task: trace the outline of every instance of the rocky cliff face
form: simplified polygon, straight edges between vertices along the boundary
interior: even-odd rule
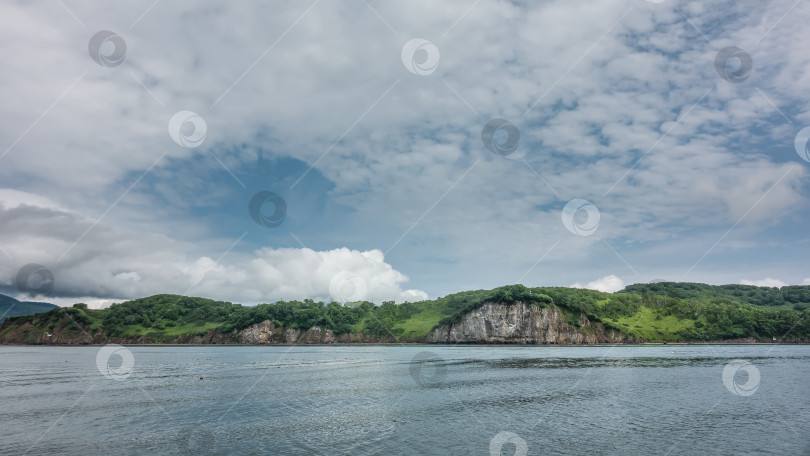
[[[629,337],[622,333],[614,330],[607,330],[599,323],[592,323],[582,314],[579,319],[579,327],[569,324],[563,314],[556,308],[539,308],[533,305],[518,302],[508,305],[504,304],[488,303],[462,316],[461,321],[454,324],[441,326],[431,331],[426,338],[427,343],[478,343],[507,344],[586,344],[609,343],[637,343],[641,341]]]
[[[533,344],[571,344],[634,343],[641,342],[614,330],[607,330],[599,323],[592,323],[583,314],[575,325],[569,324],[564,314],[555,307],[542,308],[517,302],[513,304],[488,303],[464,315],[459,323],[437,327],[425,339],[411,342],[446,343]],[[289,344],[382,343],[401,342],[391,337],[380,337],[361,333],[336,335],[332,330],[314,326],[306,330],[278,327],[271,321],[267,320],[237,331],[222,333],[211,330],[199,335],[182,335],[170,340],[153,340],[146,336],[134,337],[110,337],[102,331],[90,332],[66,316],[58,320],[40,321],[36,320],[2,332],[0,343],[11,344],[104,344],[108,343],[129,344],[159,343],[178,344],[233,344],[256,345]]]
[[[109,337],[102,331],[90,332],[74,323],[68,316],[57,320],[41,321],[35,320],[30,323],[26,323],[3,332],[0,338],[0,344],[32,344],[67,345],[105,344],[109,343],[126,344],[145,344],[154,343],[179,344],[233,344],[256,345],[283,344],[324,344],[347,343],[389,343],[397,341],[390,337],[382,337],[360,333],[335,335],[332,330],[314,326],[306,330],[277,327],[269,319],[241,330],[228,333],[221,333],[211,330],[199,335],[182,335],[170,340],[157,341],[145,336],[135,337]]]
[[[67,316],[38,319],[19,325],[12,325],[7,321],[0,325],[0,344],[37,344],[60,345],[101,344],[113,343],[124,344],[241,344],[248,345],[303,344],[396,343],[406,342],[490,344],[562,344],[639,343],[644,342],[613,329],[605,328],[601,323],[589,321],[583,314],[572,324],[557,307],[542,308],[517,302],[513,304],[488,303],[464,315],[458,323],[436,327],[422,340],[398,340],[391,336],[379,336],[356,333],[335,335],[332,330],[314,326],[306,330],[278,327],[268,320],[250,326],[241,330],[224,333],[211,330],[199,335],[181,335],[169,340],[155,340],[146,336],[132,337],[110,337],[102,330],[93,331],[79,325]],[[691,343],[756,343],[755,339],[736,339],[723,341],[704,341]],[[780,343],[808,343],[805,339],[792,336],[781,339]]]

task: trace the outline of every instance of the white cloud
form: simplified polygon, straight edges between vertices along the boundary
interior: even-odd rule
[[[740,280],[740,284],[745,285],[752,285],[762,287],[773,287],[780,288],[789,284],[781,280],[772,278],[771,277],[759,280],[745,280],[747,279]]]
[[[805,285],[810,285],[810,278],[804,278],[802,284]]]
[[[0,205],[4,206],[7,209],[11,209],[16,208],[22,205],[28,205],[51,209],[64,209],[64,207],[44,196],[28,192],[7,188],[0,188]]]
[[[241,299],[248,302],[259,302],[309,298],[327,301],[334,299],[340,301],[339,291],[333,297],[330,292],[330,285],[335,277],[345,272],[361,279],[363,292],[355,296],[354,300],[368,300],[379,303],[385,300],[394,300],[398,302],[428,299],[427,295],[419,290],[401,290],[400,285],[408,281],[407,277],[385,262],[381,250],[360,251],[343,248],[326,251],[316,251],[306,248],[264,248],[238,262],[231,261],[227,264],[215,264],[211,258],[199,258],[190,269],[186,264],[177,264],[178,269],[183,269],[191,294],[201,294],[205,296],[216,296],[222,299]]]
[[[0,199],[0,229],[4,234],[2,247],[9,260],[0,266],[0,292],[26,300],[49,300],[41,296],[33,298],[18,293],[14,286],[17,270],[25,264],[33,262],[43,265],[53,273],[55,302],[66,304],[82,301],[96,307],[107,305],[114,299],[128,299],[163,293],[172,293],[201,296],[246,304],[308,298],[325,301],[340,300],[339,296],[331,296],[329,287],[333,277],[345,271],[362,280],[364,293],[355,298],[379,303],[386,300],[401,302],[427,299],[427,294],[420,290],[401,288],[410,279],[386,262],[381,250],[360,251],[343,248],[321,251],[304,248],[263,248],[253,252],[227,254],[218,262],[207,256],[195,256],[195,245],[158,234],[128,232],[103,223],[97,224],[68,211],[44,208],[29,203],[8,210]],[[82,242],[75,243],[83,235]]]
[[[625,281],[615,275],[612,274],[588,283],[584,286],[579,283],[572,284],[571,288],[582,288],[595,290],[609,293],[613,293],[622,290],[625,286]]]
[[[50,303],[62,307],[70,307],[77,303],[82,303],[87,304],[90,309],[104,309],[115,303],[123,302],[125,300],[119,299],[99,299],[92,297],[72,297],[68,298],[60,297],[43,297],[41,296],[32,298],[28,295],[20,295],[15,298],[21,301],[30,301],[32,300]]]

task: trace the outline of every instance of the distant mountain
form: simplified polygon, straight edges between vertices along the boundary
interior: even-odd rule
[[[202,343],[223,344],[370,343],[391,342],[575,344],[589,343],[688,342],[755,342],[810,343],[810,309],[804,309],[810,290],[808,286],[775,288],[730,285],[723,286],[683,283],[659,283],[629,287],[624,291],[614,293],[559,287],[528,288],[522,285],[510,285],[494,289],[459,292],[437,299],[404,304],[359,302],[344,305],[334,302],[292,301],[246,306],[196,297],[158,295],[115,304],[105,309],[91,309],[80,303],[68,308],[58,307],[44,313],[11,317],[0,327],[0,344]]]
[[[36,302],[18,301],[18,300],[8,296],[0,294],[0,325],[4,322],[7,317],[17,316],[45,312],[49,311],[57,307],[56,305],[42,302]]]

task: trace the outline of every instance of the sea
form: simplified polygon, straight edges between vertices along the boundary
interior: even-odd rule
[[[153,454],[190,455],[628,455],[810,455],[810,346],[794,345],[670,345],[567,346],[420,345],[271,346],[0,346],[0,455],[130,455]]]

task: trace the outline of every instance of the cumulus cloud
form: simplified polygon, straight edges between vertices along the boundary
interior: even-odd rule
[[[342,248],[326,251],[316,251],[306,248],[285,248],[279,249],[263,248],[244,264],[216,265],[211,258],[200,258],[187,274],[193,290],[198,290],[205,295],[217,294],[229,296],[242,296],[248,301],[313,298],[327,301],[367,300],[379,303],[385,300],[412,301],[427,299],[427,295],[419,290],[401,290],[400,285],[408,281],[407,277],[385,262],[381,250],[359,251]]]
[[[16,208],[23,205],[32,206],[36,206],[41,208],[60,209],[64,209],[64,207],[50,199],[41,195],[23,191],[7,188],[0,188],[0,205],[8,209]]]
[[[348,296],[353,300],[367,300],[378,302],[389,300],[400,302],[426,299],[427,295],[419,290],[401,290],[400,285],[408,281],[407,277],[385,262],[381,250],[359,251],[343,248],[326,251],[316,251],[306,248],[264,248],[256,252],[243,263],[216,264],[213,259],[206,257],[200,258],[190,265],[181,263],[176,265],[184,274],[189,290],[208,296],[239,296],[248,302],[274,301],[284,299],[303,299],[307,298],[342,301]],[[335,280],[347,282],[360,281],[356,283],[334,283]],[[357,288],[346,291],[343,287],[350,286]]]
[[[742,279],[739,283],[743,285],[751,285],[763,287],[773,287],[780,288],[789,285],[789,284],[781,280],[768,277],[760,280],[750,280]]]
[[[595,290],[610,293],[616,292],[625,288],[625,281],[615,275],[612,274],[588,283],[584,285],[577,283],[572,284],[571,287],[576,288],[582,288]]]
[[[355,300],[367,300],[378,303],[387,300],[401,302],[427,299],[427,294],[421,290],[401,288],[410,279],[386,262],[382,250],[359,251],[343,248],[321,251],[305,248],[262,248],[256,251],[223,255],[218,261],[206,255],[197,256],[195,245],[162,235],[132,232],[84,218],[69,211],[22,203],[10,209],[4,200],[0,200],[0,229],[4,234],[2,247],[7,259],[0,267],[0,292],[28,300],[32,298],[17,291],[15,280],[18,270],[27,263],[41,264],[50,270],[54,277],[53,293],[60,305],[81,301],[97,307],[108,305],[114,299],[128,299],[161,293],[189,294],[248,304],[305,298],[342,301],[348,296]],[[350,284],[333,283],[333,279],[341,274],[351,277]],[[348,285],[356,286],[357,290],[342,291]],[[32,197],[27,203],[40,201]]]

